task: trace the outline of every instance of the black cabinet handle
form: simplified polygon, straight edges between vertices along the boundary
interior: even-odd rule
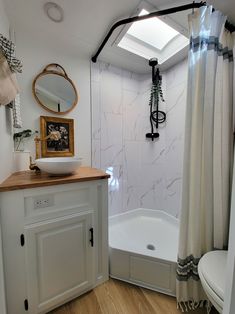
[[[91,228],[89,229],[91,238],[90,237],[90,241],[92,248],[94,245],[94,232],[93,228]]]
[[[29,307],[28,304],[28,300],[26,299],[25,298],[24,303],[25,311],[28,311]]]
[[[25,241],[24,234],[21,234],[20,237],[20,241],[22,248],[25,244]]]

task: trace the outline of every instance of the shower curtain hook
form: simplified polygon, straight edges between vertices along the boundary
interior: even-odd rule
[[[194,14],[194,6],[192,9],[192,14]],[[193,4],[195,4],[195,1],[193,1]]]

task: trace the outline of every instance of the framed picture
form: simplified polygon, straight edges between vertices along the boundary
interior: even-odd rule
[[[45,116],[40,116],[40,120],[41,142],[41,153],[42,157],[63,157],[74,156],[74,119],[69,119]]]

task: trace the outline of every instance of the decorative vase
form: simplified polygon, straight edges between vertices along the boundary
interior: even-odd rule
[[[29,164],[30,152],[28,151],[16,151],[12,154],[14,155],[14,160],[15,170],[16,172],[21,171],[29,170]]]

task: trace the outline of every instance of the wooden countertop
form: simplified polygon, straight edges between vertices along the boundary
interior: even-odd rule
[[[3,182],[0,186],[0,192],[10,191],[15,190],[40,187],[57,185],[71,183],[96,180],[102,179],[106,179],[111,176],[101,170],[95,168],[85,167],[80,167],[76,173],[70,175],[64,176],[52,176],[46,173],[42,172],[37,173],[33,171],[23,171],[14,173]]]

